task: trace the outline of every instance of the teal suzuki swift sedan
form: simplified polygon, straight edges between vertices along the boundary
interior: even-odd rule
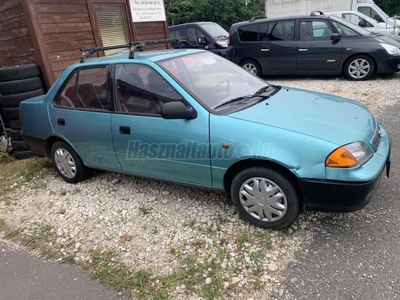
[[[89,60],[82,58],[81,62],[68,67],[45,95],[23,101],[20,106],[23,138],[35,153],[52,159],[60,176],[69,183],[80,182],[88,176],[88,169],[99,169],[170,181],[224,191],[230,196],[240,215],[251,224],[264,228],[282,229],[289,226],[296,220],[302,207],[319,210],[341,212],[358,210],[366,206],[385,172],[389,176],[390,156],[390,142],[386,131],[365,106],[357,102],[335,96],[269,84],[218,55],[203,50],[182,49],[143,52],[123,51],[118,54]],[[93,54],[99,48],[86,51]]]

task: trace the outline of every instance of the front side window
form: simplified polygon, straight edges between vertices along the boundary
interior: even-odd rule
[[[329,27],[328,23],[324,21],[320,20],[316,21],[301,21],[300,24],[300,40],[306,41],[307,40],[313,40],[330,39],[331,35],[332,35],[332,31]]]
[[[167,102],[176,101],[183,101],[181,96],[176,91],[173,87],[168,84],[162,76],[153,69],[147,66],[138,64],[120,64],[116,66],[116,90],[117,108],[120,112],[127,113],[160,116],[162,105]]]
[[[339,33],[343,36],[341,37],[353,37],[360,36],[360,34],[352,29],[338,22],[334,21],[332,21],[332,23],[337,31]]]
[[[385,22],[375,10],[369,7],[360,7],[359,6],[358,11],[374,19],[378,22]]]
[[[107,66],[77,69],[72,75],[54,99],[54,105],[59,107],[106,111],[110,110],[112,106],[107,93]]]
[[[190,44],[197,45],[199,44],[199,39],[200,37],[204,37],[204,34],[198,29],[194,27],[189,27],[191,28],[187,28],[187,33],[188,41]]]

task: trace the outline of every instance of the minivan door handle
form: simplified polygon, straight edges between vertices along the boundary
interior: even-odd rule
[[[120,126],[119,129],[119,133],[122,134],[126,135],[130,135],[130,127],[128,126]]]
[[[271,50],[268,48],[261,48],[260,51],[265,52],[267,52]]]
[[[299,48],[298,51],[301,52],[305,52],[309,50],[308,48]]]

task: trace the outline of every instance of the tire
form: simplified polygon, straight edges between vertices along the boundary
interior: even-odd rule
[[[10,129],[8,132],[9,137],[13,140],[16,141],[21,141],[23,140],[21,135],[21,131],[19,130]]]
[[[14,150],[15,151],[25,151],[30,150],[30,149],[29,145],[24,142],[25,141],[12,140],[11,143]]]
[[[42,88],[42,83],[40,78],[38,77],[33,77],[35,78],[30,78],[12,81],[0,82],[0,94],[5,95],[11,95],[23,93],[40,89]]]
[[[17,120],[9,120],[8,123],[9,127],[14,130],[18,130],[20,131],[22,129],[21,124],[19,119]]]
[[[51,149],[51,156],[52,160],[56,167],[56,169],[60,176],[67,182],[71,183],[75,183],[80,182],[87,178],[88,174],[88,170],[83,164],[82,160],[80,158],[70,146],[63,142],[56,142]]]
[[[3,111],[5,116],[7,120],[19,120],[19,107],[12,107],[10,108],[3,108]]]
[[[262,74],[261,75],[261,70],[260,66],[256,61],[252,60],[245,60],[239,64],[244,69],[252,74],[260,77]]]
[[[27,151],[14,151],[13,154],[15,158],[19,160],[26,159],[35,155],[29,150],[25,150]]]
[[[37,65],[35,64],[25,64],[27,65],[23,65],[8,67],[0,68],[0,82],[17,80],[35,77],[37,77],[40,75],[40,71]]]
[[[357,55],[350,58],[345,62],[343,71],[346,78],[350,80],[356,81],[360,81],[367,80],[372,77],[375,73],[375,62],[369,57],[365,55]]]
[[[44,92],[42,88],[36,90],[10,95],[6,95],[1,97],[1,104],[5,107],[15,107],[19,106],[20,102],[27,99],[44,94]]]
[[[243,170],[236,175],[232,182],[230,191],[232,200],[240,215],[247,221],[253,225],[263,228],[280,229],[289,227],[297,218],[299,214],[301,206],[301,198],[295,184],[290,179],[274,168],[252,167]],[[253,188],[256,183],[261,184],[255,193]],[[251,203],[251,198],[253,198],[256,203]],[[263,186],[266,189],[261,194]],[[274,197],[276,201],[271,203]],[[256,207],[259,211],[255,211]],[[265,213],[269,213],[268,217]]]

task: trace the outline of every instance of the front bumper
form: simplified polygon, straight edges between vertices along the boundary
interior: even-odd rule
[[[376,161],[370,161],[369,166],[365,166],[367,173],[371,173],[375,168],[378,173],[372,180],[356,181],[323,180],[307,179],[299,179],[299,184],[302,190],[304,196],[306,208],[313,210],[337,212],[350,212],[359,210],[363,208],[369,203],[381,180],[384,175],[388,178],[390,174],[390,170],[391,162],[390,158],[391,146],[386,131],[382,125],[380,127],[383,133],[383,136],[380,147],[376,153]],[[340,172],[340,168],[333,171]]]

